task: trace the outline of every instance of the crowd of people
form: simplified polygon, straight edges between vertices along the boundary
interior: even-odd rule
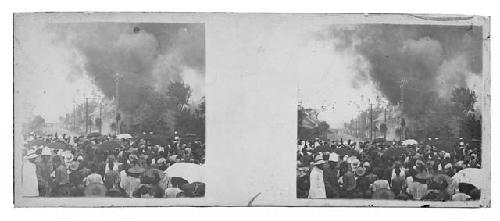
[[[181,163],[190,164],[202,168],[205,160],[205,147],[200,139],[183,139],[176,131],[173,136],[167,137],[160,142],[154,141],[146,133],[135,136],[118,137],[109,135],[88,136],[46,135],[39,135],[32,133],[25,136],[25,142],[23,146],[22,183],[22,192],[24,197],[112,197],[147,198],[204,197],[205,185],[203,180],[189,180],[184,177],[175,177],[167,175],[168,168]]]
[[[455,201],[478,200],[480,196],[480,187],[474,182],[465,183],[454,178],[457,173],[465,172],[465,169],[476,171],[468,168],[480,168],[480,148],[459,140],[451,151],[433,144],[419,143],[404,146],[395,142],[382,142],[378,143],[370,142],[334,141],[314,138],[309,140],[299,140],[297,147],[297,198],[315,198],[372,199],[445,201]]]

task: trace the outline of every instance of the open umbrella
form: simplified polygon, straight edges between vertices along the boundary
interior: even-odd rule
[[[189,163],[175,163],[164,171],[167,177],[180,177],[186,180],[191,183],[194,182],[203,182],[204,184],[204,178],[203,167],[197,164]]]
[[[42,146],[42,145],[44,146],[48,144],[45,140],[33,140],[31,141],[30,141],[26,144],[30,147],[35,146]]]
[[[97,149],[101,151],[113,151],[113,150],[121,147],[121,144],[119,142],[115,141],[104,141],[104,142],[98,145],[97,144]]]
[[[86,136],[89,138],[97,137],[101,136],[101,134],[97,132],[94,132],[90,133]]]
[[[169,137],[160,135],[153,135],[149,138],[149,142],[150,141],[152,145],[158,145],[165,146],[167,145],[169,141]]]
[[[359,153],[353,149],[349,148],[345,148],[346,147],[342,148],[337,148],[333,149],[333,152],[337,153],[339,156],[343,156],[347,155],[351,156],[356,155],[354,156],[359,156]]]
[[[386,141],[386,139],[384,138],[375,138],[372,143],[374,144],[378,143],[382,143]]]
[[[116,136],[118,140],[119,139],[130,139],[133,137],[129,134],[120,134]]]
[[[314,149],[315,154],[316,153],[323,152],[333,152],[335,148],[336,149],[337,148],[333,147],[332,147],[328,145],[322,145]]]
[[[409,150],[407,148],[403,147],[393,147],[391,148],[387,148],[383,153],[384,156],[387,157],[398,157],[404,154],[408,154],[409,152]]]
[[[471,184],[478,188],[479,189],[484,189],[485,186],[484,186],[486,182],[484,182],[486,175],[484,171],[480,169],[474,168],[467,168],[462,170],[455,174],[452,178],[454,180],[458,183],[466,183]]]
[[[407,139],[409,140],[404,140],[402,143],[402,145],[406,146],[409,145],[418,145],[418,142],[416,140],[412,139]]]
[[[417,174],[416,174],[414,178],[415,178],[414,181],[419,182],[424,184],[429,180],[433,178],[433,175],[427,172],[421,172]]]
[[[53,142],[46,145],[49,146],[47,147],[54,149],[64,149],[69,147],[69,145],[64,143],[58,142]]]

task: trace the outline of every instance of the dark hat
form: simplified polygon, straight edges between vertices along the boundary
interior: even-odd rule
[[[379,189],[374,192],[373,191],[372,198],[375,199],[384,199],[388,200],[395,199],[396,196],[395,195],[393,192],[387,189]]]
[[[78,161],[75,161],[71,162],[71,163],[69,167],[70,170],[74,171],[78,170],[80,163]]]
[[[357,176],[363,176],[365,174],[366,170],[364,167],[358,167],[355,172]]]
[[[89,184],[84,190],[84,195],[87,197],[105,197],[106,193],[106,188],[103,184],[97,183],[91,183],[93,184]]]
[[[141,167],[137,166],[135,166],[127,170],[128,173],[139,174],[145,172],[145,169]]]
[[[194,183],[186,184],[182,185],[180,188],[184,193],[187,197],[197,197],[204,196],[205,192],[205,184],[200,182],[192,182]]]

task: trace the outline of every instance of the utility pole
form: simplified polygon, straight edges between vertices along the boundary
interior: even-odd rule
[[[403,77],[403,78],[401,81],[400,87],[401,91],[400,106],[402,115],[401,118],[401,126],[400,141],[404,140],[405,138],[405,127],[406,125],[404,117],[404,88],[408,81],[407,79]]]
[[[77,105],[73,104],[73,129],[71,130],[76,130],[76,106]]]
[[[372,143],[373,141],[373,114],[372,105],[373,105],[370,101],[370,139]]]
[[[87,136],[88,132],[88,121],[89,120],[88,116],[89,118],[88,113],[88,99],[90,98],[85,98],[85,116],[86,114],[85,119],[85,133]]]
[[[358,120],[359,122],[359,117],[356,117],[355,122],[355,136],[358,137],[359,135],[359,131],[358,133],[359,129],[359,124]]]
[[[102,134],[102,102],[98,103],[100,104],[99,115],[99,122],[100,120],[99,127],[99,133]]]
[[[387,132],[388,128],[387,125],[387,121],[386,108],[384,108],[384,123],[385,127],[384,132],[384,139],[386,139]]]
[[[115,87],[116,105],[116,111],[115,115],[116,121],[116,135],[120,134],[120,122],[121,118],[119,108],[119,83],[120,77],[121,77],[119,73],[116,73],[115,76]]]

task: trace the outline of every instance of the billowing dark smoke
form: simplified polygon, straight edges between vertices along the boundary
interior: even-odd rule
[[[76,48],[75,52],[83,56],[84,72],[90,76],[106,97],[111,98],[115,97],[115,84],[114,77],[117,72],[122,76],[120,82],[120,108],[126,112],[131,112],[141,104],[140,94],[149,88],[153,88],[159,91],[165,90],[171,81],[184,81],[184,73],[190,72],[190,81],[204,81],[205,63],[204,55],[205,51],[204,24],[158,24],[140,23],[135,24],[127,23],[77,23],[72,24],[54,24],[49,27],[57,36],[56,43],[67,44]],[[195,91],[200,89],[195,86],[190,86]],[[189,85],[194,82],[185,82]]]
[[[368,25],[344,26],[333,26],[325,33],[320,33],[319,38],[323,40],[332,40],[339,51],[349,51],[361,55],[358,74],[353,83],[353,87],[367,81],[373,81],[392,104],[399,103],[401,95],[400,87],[402,80],[407,80],[405,87],[404,112],[409,115],[414,115],[421,111],[430,100],[439,97],[444,98],[448,97],[454,87],[467,87],[467,79],[472,76],[481,76],[482,68],[482,31],[480,27],[474,26],[446,26],[372,24]],[[369,65],[362,65],[361,62],[367,62]]]

